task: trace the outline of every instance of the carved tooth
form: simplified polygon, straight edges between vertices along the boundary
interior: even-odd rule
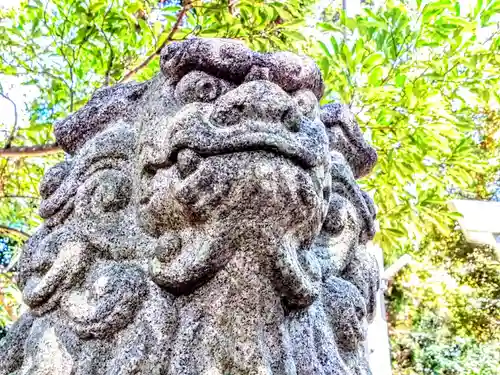
[[[168,234],[161,237],[158,242],[155,249],[155,253],[156,257],[160,262],[167,263],[175,256],[179,253],[182,245],[180,237],[174,234]]]
[[[202,159],[200,155],[199,155],[194,151],[190,149],[184,149],[179,152],[177,158],[177,167],[181,176],[181,178],[185,178],[196,170]]]

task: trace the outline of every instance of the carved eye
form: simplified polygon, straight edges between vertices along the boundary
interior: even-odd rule
[[[216,80],[211,77],[203,78],[196,83],[195,89],[195,93],[197,97],[200,101],[211,101],[215,99],[218,95],[218,86]]]
[[[293,97],[301,113],[305,116],[312,119],[316,118],[319,114],[319,108],[318,101],[313,93],[309,90],[302,89],[297,91],[293,93]]]
[[[184,76],[179,82],[176,87],[175,92],[176,99],[182,104],[186,104],[194,102],[210,102],[226,92],[230,90],[230,83],[212,76],[204,72],[198,71],[192,71]]]

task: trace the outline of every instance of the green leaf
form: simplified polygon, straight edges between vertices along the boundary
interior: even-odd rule
[[[331,37],[330,38],[330,42],[335,53],[335,54],[339,54],[340,52],[339,46],[335,38],[333,36]]]
[[[332,57],[331,53],[324,43],[322,42],[324,41],[318,41],[318,43],[320,47],[325,55],[331,58]]]
[[[447,25],[453,25],[463,27],[466,31],[470,31],[474,29],[474,24],[460,17],[450,16],[443,16],[441,19],[442,23],[443,22]]]
[[[380,63],[384,60],[383,56],[377,53],[374,53],[370,55],[363,61],[363,65],[365,69],[369,70],[375,65],[376,65]]]
[[[373,86],[377,86],[380,85],[382,76],[383,75],[383,71],[382,67],[378,66],[374,68],[369,75],[368,80],[369,84]]]
[[[289,38],[293,40],[299,41],[303,41],[306,40],[305,36],[301,33],[297,31],[293,30],[286,30],[288,31],[283,31],[284,36],[285,35]]]
[[[406,75],[402,74],[398,74],[395,79],[397,87],[404,87],[407,77]]]
[[[320,22],[316,24],[318,26],[325,31],[342,32],[342,29],[336,25],[332,23]]]
[[[477,0],[476,5],[474,11],[474,16],[477,17],[481,12],[483,8],[483,0]]]

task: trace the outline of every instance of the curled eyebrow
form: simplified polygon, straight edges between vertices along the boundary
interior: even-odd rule
[[[181,42],[168,44],[162,51],[160,64],[163,74],[175,82],[179,81],[183,76],[192,71],[198,70],[229,81],[236,84],[240,84],[247,80],[265,79],[275,83],[288,93],[302,89],[307,89],[313,92],[319,101],[324,91],[324,86],[320,70],[311,58],[286,52],[262,53],[252,51],[240,42],[224,39],[194,38]]]

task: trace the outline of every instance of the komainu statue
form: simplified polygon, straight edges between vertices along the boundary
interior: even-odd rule
[[[19,281],[28,310],[12,327],[0,347],[0,374],[31,375],[355,375],[370,374],[364,347],[367,323],[373,318],[378,282],[378,267],[364,246],[374,235],[375,210],[371,199],[357,186],[356,179],[369,173],[376,161],[376,152],[366,143],[349,108],[335,103],[319,107],[324,88],[319,70],[311,59],[284,52],[264,54],[253,52],[236,41],[216,39],[191,39],[166,46],[161,55],[161,73],[146,83],[124,83],[97,91],[85,106],[54,126],[55,136],[68,157],[47,172],[40,186],[42,226],[25,245],[19,264]]]

